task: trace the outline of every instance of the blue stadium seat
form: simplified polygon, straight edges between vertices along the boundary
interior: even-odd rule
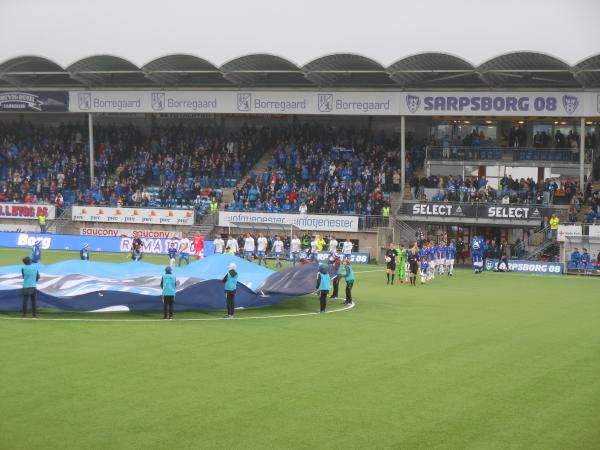
[[[567,265],[567,269],[570,270],[576,270],[577,268],[577,263],[573,262],[569,262]]]

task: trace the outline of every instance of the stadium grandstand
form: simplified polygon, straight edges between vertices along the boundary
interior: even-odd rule
[[[218,2],[138,0],[75,1],[0,0],[0,398],[0,450],[243,449],[600,449],[600,306],[595,284],[600,278],[600,2],[592,0],[370,2],[347,0],[289,3],[272,0]]]
[[[469,237],[478,233],[507,239],[513,244],[533,234],[542,236],[543,216],[556,212],[563,220],[585,221],[588,205],[598,215],[593,181],[600,168],[598,114],[594,89],[600,87],[600,58],[590,57],[573,66],[545,53],[515,52],[498,56],[476,66],[457,56],[430,52],[404,57],[385,67],[368,57],[349,53],[324,56],[299,66],[284,58],[267,54],[244,55],[217,67],[200,56],[176,54],[158,58],[140,67],[127,59],[106,55],[90,56],[63,67],[43,57],[24,56],[0,63],[1,110],[0,121],[1,200],[29,204],[56,204],[59,213],[71,214],[70,205],[196,209],[195,219],[210,236],[218,230],[217,210],[275,213],[341,214],[359,216],[362,224],[389,224],[390,219],[364,221],[365,217],[389,215],[398,233],[407,238],[417,227],[427,225],[429,234]],[[427,223],[408,213],[414,203],[523,204],[547,208],[536,220],[501,222],[496,218],[477,216],[460,229]],[[550,243],[533,241],[529,249],[537,258]]]

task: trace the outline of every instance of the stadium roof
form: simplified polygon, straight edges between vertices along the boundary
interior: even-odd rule
[[[0,88],[153,88],[174,87],[199,88],[243,87],[276,88],[288,87],[311,88],[402,89],[544,89],[600,88],[600,55],[590,57],[573,66],[548,54],[522,51],[497,56],[476,67],[465,60],[451,54],[428,52],[405,57],[386,67],[366,56],[348,53],[332,54],[315,59],[300,67],[285,58],[269,54],[250,54],[233,59],[219,67],[200,57],[187,54],[176,54],[160,57],[140,67],[123,58],[110,55],[95,55],[81,59],[65,67],[41,56],[22,56],[0,63]]]

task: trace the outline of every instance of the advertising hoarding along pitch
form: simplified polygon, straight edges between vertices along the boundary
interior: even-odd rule
[[[128,228],[116,228],[94,227],[82,227],[80,230],[80,235],[87,236],[123,237],[130,237],[137,233],[143,238],[160,238],[164,239],[175,238],[182,238],[182,233],[177,231],[159,230],[136,229]]]
[[[54,205],[42,204],[16,203],[0,203],[0,219],[37,220],[39,215],[44,215],[49,220],[54,220],[56,216],[56,209]]]
[[[0,234],[0,246],[10,248],[31,248],[37,241],[41,241],[41,248],[44,250],[80,250],[86,242],[92,252],[105,252],[126,253],[130,252],[132,244],[132,237],[107,237],[72,235],[6,232]],[[168,247],[174,242],[179,249],[179,239],[175,238],[147,238],[143,237],[142,240],[145,254],[162,254],[166,255]],[[213,241],[204,241],[204,256],[208,256],[214,253]],[[194,253],[193,242],[189,253]],[[15,265],[19,262],[19,255],[16,256]]]
[[[194,210],[170,209],[130,208],[108,207],[82,206],[72,206],[72,221],[79,221],[119,223],[144,224],[173,225],[190,226],[194,224]]]
[[[251,212],[219,211],[219,226],[225,227],[230,226],[245,226],[262,225],[293,226],[301,230],[316,231],[357,232],[359,219],[357,216],[337,215],[319,215],[297,214],[269,213]]]

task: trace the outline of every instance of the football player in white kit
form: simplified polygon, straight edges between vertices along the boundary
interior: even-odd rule
[[[353,248],[353,244],[350,239],[351,238],[347,238],[342,247],[342,252],[345,258],[346,258],[350,259],[350,255],[352,252]]]
[[[244,254],[245,258],[249,261],[251,261],[254,254],[255,248],[255,241],[253,237],[249,234],[246,234],[246,237],[244,241]]]
[[[295,235],[294,234],[290,243],[290,250],[292,261],[293,267],[299,260],[299,259],[301,248],[301,240]]]
[[[260,266],[264,262],[265,267],[267,267],[266,253],[267,249],[268,242],[266,237],[261,233],[260,233],[258,238],[257,241],[257,251],[258,263]]]
[[[284,244],[282,240],[281,240],[279,236],[276,236],[274,241],[272,245],[272,249],[274,256],[276,260],[276,267],[282,268],[281,258],[284,248]]]
[[[226,245],[230,252],[235,255],[239,253],[239,246],[237,241],[232,234],[228,238]]]
[[[333,235],[332,237],[331,235],[329,242],[329,244],[328,249],[331,254],[337,253],[338,242]]]
[[[213,241],[214,251],[215,254],[223,254],[225,245],[225,243],[222,238],[220,234],[217,234],[215,240]]]

